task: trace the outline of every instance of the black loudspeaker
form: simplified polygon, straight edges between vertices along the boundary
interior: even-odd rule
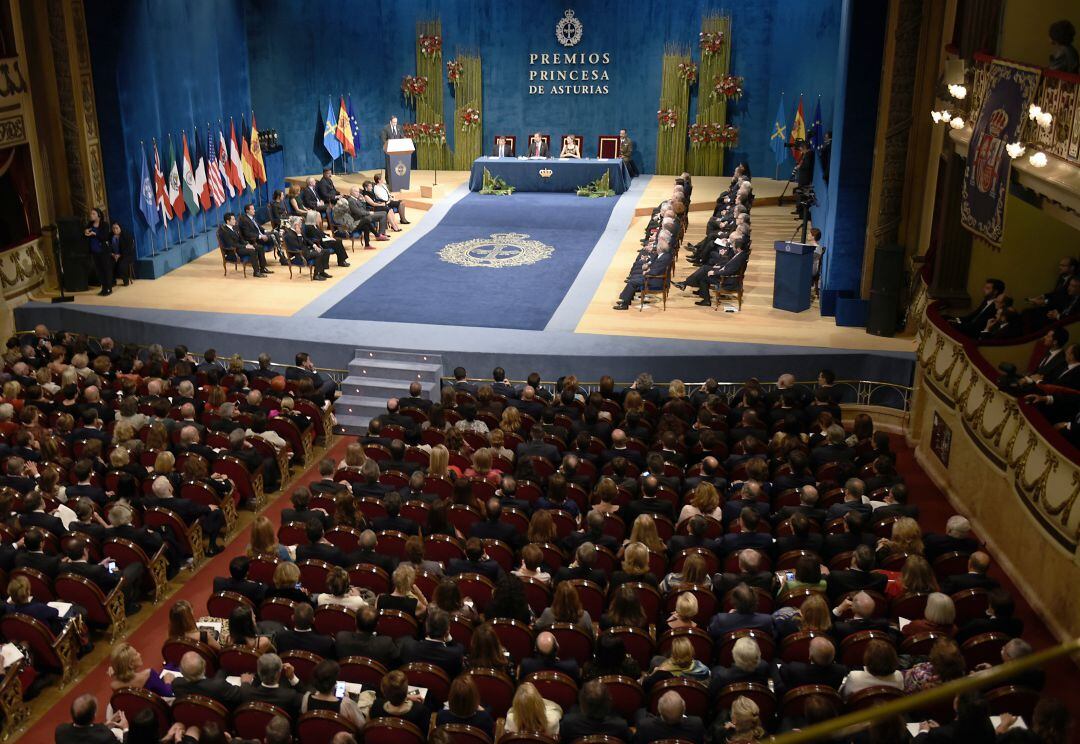
[[[901,295],[904,283],[904,248],[898,245],[884,245],[875,250],[874,264],[867,324],[867,332],[874,335],[891,337],[895,335],[899,323]]]
[[[65,292],[76,292],[88,290],[89,260],[89,252],[83,232],[85,226],[82,221],[72,218],[59,218],[57,222],[59,242],[59,252],[63,270],[63,287]]]

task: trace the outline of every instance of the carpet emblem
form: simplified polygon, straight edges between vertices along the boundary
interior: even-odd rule
[[[552,255],[554,248],[539,241],[529,239],[529,235],[518,233],[493,233],[489,237],[448,244],[439,251],[439,257],[446,262],[468,267],[509,268],[533,264],[546,259]]]

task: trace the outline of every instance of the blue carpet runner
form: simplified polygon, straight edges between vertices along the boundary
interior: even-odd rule
[[[518,193],[507,197],[470,193],[452,207],[434,229],[320,316],[324,318],[536,330],[543,330],[603,233],[618,198],[583,198],[572,194]]]

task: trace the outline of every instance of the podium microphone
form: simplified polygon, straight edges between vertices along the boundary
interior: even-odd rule
[[[54,258],[56,262],[58,281],[60,291],[60,295],[52,297],[50,300],[53,304],[73,302],[76,297],[66,295],[64,284],[64,272],[62,254],[59,245],[59,227],[55,224],[42,226],[42,230],[46,230],[53,233],[52,243]]]

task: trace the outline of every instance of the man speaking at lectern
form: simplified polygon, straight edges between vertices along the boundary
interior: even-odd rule
[[[403,131],[396,116],[391,116],[388,124],[380,132],[381,143],[384,149],[388,140],[400,138],[404,136]]]

